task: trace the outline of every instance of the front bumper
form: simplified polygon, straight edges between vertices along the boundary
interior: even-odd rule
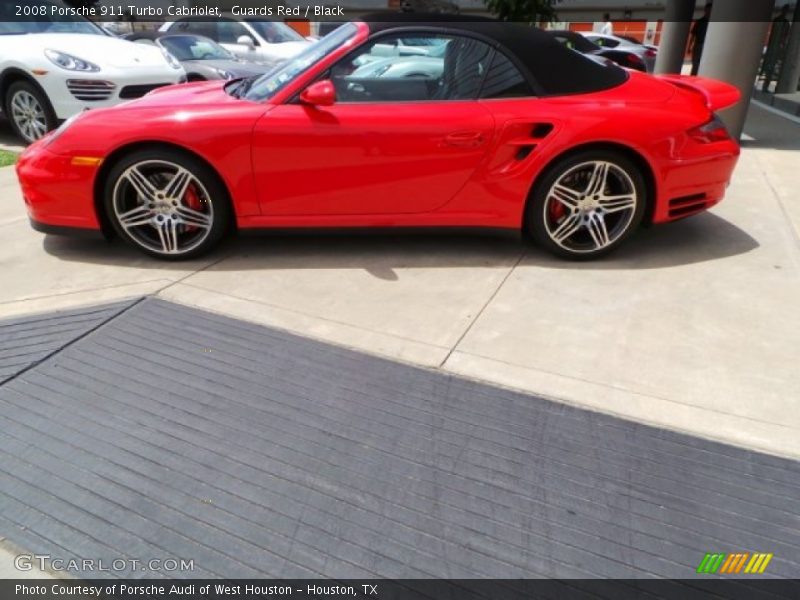
[[[107,239],[101,230],[48,224],[29,218],[29,222],[32,229],[41,233],[52,235],[97,239]]]
[[[75,73],[51,73],[37,79],[47,94],[58,119],[63,120],[87,109],[111,107],[129,100],[135,99],[156,88],[186,82],[186,73],[182,70],[153,69],[130,70],[125,72]]]
[[[99,165],[88,165],[76,164],[73,157],[57,155],[46,149],[47,138],[27,147],[16,164],[16,170],[29,218],[40,227],[58,227],[81,230],[101,230],[93,201],[93,186]]]

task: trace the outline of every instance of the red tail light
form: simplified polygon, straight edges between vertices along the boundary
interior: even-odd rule
[[[653,58],[657,57],[657,53],[655,50],[651,49],[648,48],[645,52],[645,56],[649,58]]]
[[[730,140],[731,138],[724,124],[717,115],[713,115],[712,119],[704,125],[691,129],[687,133],[693,139],[701,143],[711,143]]]
[[[644,63],[641,58],[637,55],[631,53],[628,57],[628,62],[633,65],[637,67],[640,67],[644,65]]]

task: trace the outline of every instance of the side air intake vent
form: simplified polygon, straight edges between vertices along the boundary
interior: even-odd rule
[[[66,82],[67,87],[71,93],[76,99],[89,102],[94,101],[103,101],[109,99],[116,87],[114,83],[100,80],[79,80],[71,79]]]
[[[529,156],[536,146],[532,144],[528,145],[520,146],[515,156],[515,160],[523,160]]]
[[[120,99],[136,99],[142,97],[151,91],[170,84],[166,83],[158,83],[156,84],[134,85],[130,85],[123,88],[120,93]]]
[[[706,194],[696,194],[675,198],[669,201],[669,217],[674,219],[684,217],[704,210],[708,205]]]

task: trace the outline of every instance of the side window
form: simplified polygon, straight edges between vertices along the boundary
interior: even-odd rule
[[[601,44],[603,47],[614,48],[618,46],[619,42],[615,40],[604,38],[602,40],[602,44]]]
[[[533,95],[531,88],[517,67],[502,52],[498,51],[494,55],[491,66],[485,78],[481,92],[481,98],[487,99],[498,98],[504,98],[525,97]]]
[[[218,42],[221,43],[236,44],[238,39],[242,36],[246,36],[253,38],[252,34],[240,23],[229,19],[223,19],[216,22],[217,28]]]
[[[421,33],[401,36],[384,36],[349,55],[332,68],[330,77],[334,84],[339,102],[393,102],[462,100],[477,99],[481,85],[488,69],[494,51],[484,42],[467,37]]]

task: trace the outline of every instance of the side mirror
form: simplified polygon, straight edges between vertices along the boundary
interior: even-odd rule
[[[330,106],[334,104],[336,100],[336,92],[333,83],[329,80],[323,80],[312,84],[301,93],[299,98],[302,103],[313,106]]]
[[[242,35],[237,38],[237,44],[246,46],[251,49],[255,49],[255,42],[251,36],[247,35]]]

